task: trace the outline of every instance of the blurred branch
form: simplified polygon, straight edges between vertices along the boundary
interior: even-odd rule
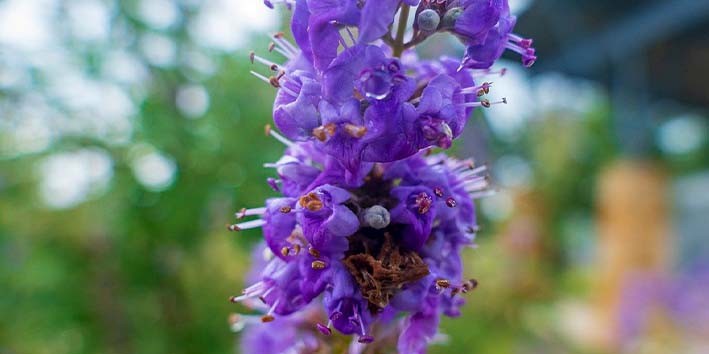
[[[588,73],[593,71],[610,59],[619,60],[632,56],[655,42],[672,37],[686,28],[709,19],[709,1],[697,0],[676,0],[672,1],[658,1],[607,27],[605,31],[573,42],[576,44],[565,50],[556,58],[548,61],[541,66],[541,70],[549,70],[553,68],[561,68],[578,73]]]

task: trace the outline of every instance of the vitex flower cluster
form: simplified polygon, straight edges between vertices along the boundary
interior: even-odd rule
[[[402,353],[424,353],[429,342],[436,339],[440,315],[457,316],[464,301],[462,295],[477,287],[477,282],[464,276],[460,250],[473,245],[477,227],[473,199],[490,193],[485,167],[432,152],[433,147],[447,149],[462,132],[473,109],[507,102],[487,99],[492,83],[479,79],[504,74],[489,69],[506,49],[519,53],[527,67],[536,59],[531,41],[512,33],[515,21],[505,0],[266,0],[269,8],[281,3],[292,12],[291,29],[296,44],[277,33],[268,49],[285,57],[280,64],[251,52],[251,62],[260,66],[251,73],[277,90],[272,112],[275,129],[267,125],[266,134],[286,145],[282,159],[264,166],[275,169],[268,183],[280,196],[266,200],[265,206],[240,210],[236,215],[240,222],[229,226],[232,231],[261,227],[265,241],[254,257],[255,267],[251,285],[231,299],[261,313],[233,315],[232,326],[236,331],[246,327],[242,342],[243,352],[260,353],[360,352],[395,346]],[[436,32],[451,32],[467,46],[462,59],[446,57],[427,61],[418,59],[413,48]],[[411,13],[414,17],[413,28],[406,28]]]

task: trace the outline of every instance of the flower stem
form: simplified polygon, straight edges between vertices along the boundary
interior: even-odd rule
[[[404,49],[404,37],[409,16],[410,6],[404,4],[401,9],[397,31],[395,40],[393,48],[393,57],[400,57]]]

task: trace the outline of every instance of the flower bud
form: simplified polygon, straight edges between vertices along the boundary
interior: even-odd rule
[[[417,24],[420,30],[427,32],[433,32],[437,29],[440,22],[440,17],[438,13],[434,10],[430,9],[426,9],[419,13],[417,17]]]
[[[446,11],[446,12],[443,17],[442,24],[441,24],[443,28],[450,28],[454,27],[455,23],[460,16],[463,12],[463,8],[461,7],[454,7]]]
[[[389,211],[385,208],[379,205],[375,205],[363,211],[362,218],[362,223],[366,226],[371,227],[375,229],[382,229],[388,226],[390,222],[390,215]]]

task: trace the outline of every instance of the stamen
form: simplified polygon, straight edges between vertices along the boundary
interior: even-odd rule
[[[487,165],[482,165],[478,167],[474,168],[473,169],[470,165],[466,168],[471,168],[470,170],[462,172],[458,175],[461,177],[466,177],[469,175],[476,175],[487,170]]]
[[[283,48],[284,51],[288,53],[287,57],[292,58],[298,55],[299,50],[288,41],[289,40],[284,39],[284,34],[283,32],[279,32],[273,35],[274,40],[279,46]]]
[[[537,58],[535,54],[535,49],[530,47],[531,41],[529,43],[525,42],[521,42],[520,45],[515,44],[511,42],[506,43],[505,47],[521,55],[523,64],[525,67],[529,67],[533,65]]]
[[[480,101],[466,102],[458,105],[468,108],[470,107],[472,108],[477,107],[481,107],[481,106],[486,108],[490,107],[490,103],[489,100],[485,99],[481,99]]]
[[[508,34],[508,39],[513,42],[517,43],[520,46],[524,48],[528,48],[532,46],[533,42],[533,40],[528,38],[524,38],[516,34],[512,33],[509,33],[511,34]]]
[[[416,197],[415,202],[415,206],[419,207],[418,208],[418,212],[421,214],[424,214],[428,212],[433,203],[431,196],[424,192],[420,192]]]
[[[435,282],[437,288],[444,289],[450,287],[450,281],[446,279],[437,279]]]
[[[288,59],[292,59],[294,57],[293,56],[289,51],[285,50],[278,45],[274,42],[271,42],[268,47],[268,51],[270,52],[275,51],[279,53]]]
[[[481,106],[485,108],[488,108],[496,104],[507,104],[507,102],[506,98],[503,98],[499,101],[491,102],[487,99],[482,99],[479,101],[461,103],[459,106],[466,107],[479,107]]]
[[[433,190],[435,195],[439,197],[443,197],[444,193],[442,188],[440,187],[435,187]]]
[[[228,228],[231,231],[239,231],[263,226],[265,224],[265,220],[261,219],[256,219],[258,220],[253,220],[241,223],[229,225]]]
[[[271,287],[262,294],[259,298],[260,299],[262,303],[266,304],[266,300],[265,299],[269,294],[275,290],[275,287]]]
[[[293,208],[287,205],[282,207],[278,210],[282,213],[286,214],[291,212]]]
[[[268,294],[274,288],[266,288],[266,284],[263,282],[257,282],[257,283],[247,288],[242,291],[242,295],[238,296],[230,296],[229,301],[234,303],[243,301],[249,299],[255,298],[260,296]],[[263,293],[266,291],[266,294]]]
[[[320,324],[322,323],[318,323],[317,322],[316,327],[322,334],[327,336],[331,335],[332,331],[331,330],[332,320],[329,320],[327,326]]]
[[[359,126],[352,124],[348,123],[344,125],[344,130],[351,136],[355,138],[359,138],[363,137],[366,133],[367,132],[367,128],[363,126]]]
[[[252,70],[251,69],[250,73],[258,78],[263,81],[271,85],[270,79],[259,73]]]
[[[294,143],[278,133],[271,128],[270,124],[266,124],[264,128],[265,130],[265,134],[274,138],[285,145],[289,147],[293,147]]]
[[[319,198],[316,193],[310,192],[299,199],[300,206],[305,208],[311,211],[316,211],[320,210],[323,206],[323,202]]]
[[[474,290],[478,285],[479,284],[477,280],[475,279],[469,279],[468,281],[464,282],[462,286],[463,290],[461,290],[465,293],[469,291]]]
[[[478,178],[473,180],[467,181],[464,182],[464,189],[468,192],[474,192],[478,191],[483,190],[489,187],[489,181],[487,177],[486,176],[484,177]]]
[[[360,331],[361,335],[358,339],[358,342],[364,344],[371,343],[374,339],[372,336],[367,334],[365,329],[364,324],[358,311],[358,307],[355,303],[354,307],[354,311],[355,321],[359,322],[361,333]]]
[[[294,250],[294,254],[297,255],[300,253],[301,249],[301,248],[300,244],[294,244],[293,248]]]
[[[258,62],[267,66],[273,71],[277,71],[280,67],[278,64],[262,57],[256,55],[254,51],[249,52],[249,57],[252,64],[256,62]]]
[[[279,81],[279,78],[275,76],[270,76],[268,79],[270,85],[276,88],[281,88],[281,85]]]
[[[318,260],[316,260],[311,263],[311,268],[317,270],[321,270],[326,268],[326,264],[324,261]]]
[[[342,315],[341,309],[342,305],[342,301],[339,302],[337,307],[329,317],[330,321],[334,321],[339,319]]]
[[[460,91],[461,94],[470,94],[474,93],[478,96],[482,96],[483,94],[487,94],[489,93],[492,82],[484,82],[483,84],[476,86],[463,88]]]
[[[312,256],[316,258],[319,258],[320,256],[320,252],[312,246],[308,248],[308,253]]]
[[[243,208],[238,212],[234,214],[237,219],[242,219],[247,216],[262,215],[266,212],[266,208],[264,207],[261,207],[257,208],[253,208],[249,209]]]
[[[268,179],[267,177],[267,184],[270,186],[272,190],[276,192],[280,192],[280,188],[279,188],[278,184],[280,181],[280,180],[273,178],[269,177]]]
[[[526,48],[519,46],[519,45],[508,42],[505,46],[506,48],[511,50],[521,55],[534,54],[534,52],[530,52],[531,48]]]
[[[469,159],[464,160],[460,161],[455,161],[451,159],[446,159],[446,160],[451,168],[452,168],[453,172],[460,173],[461,171],[465,172],[464,171],[473,169],[475,165],[473,161]]]
[[[333,123],[329,123],[322,126],[317,127],[313,129],[312,133],[318,140],[322,142],[326,141],[328,137],[330,137],[334,135],[336,130],[336,125]]]
[[[246,325],[251,324],[258,323],[259,321],[258,316],[240,314],[236,313],[232,313],[229,317],[230,328],[232,332],[239,332],[244,329]]]
[[[274,303],[269,310],[267,314],[264,315],[261,319],[262,322],[265,323],[271,322],[275,320],[275,318],[273,314],[280,301],[279,297]]]
[[[452,197],[448,197],[446,200],[446,205],[451,208],[456,207],[457,203],[455,199]]]
[[[364,334],[366,335],[363,335],[358,338],[358,342],[364,344],[368,344],[373,342],[374,341],[374,337],[370,335]]]
[[[282,256],[283,256],[285,257],[289,255],[290,249],[289,247],[285,246],[281,248],[281,252]]]

